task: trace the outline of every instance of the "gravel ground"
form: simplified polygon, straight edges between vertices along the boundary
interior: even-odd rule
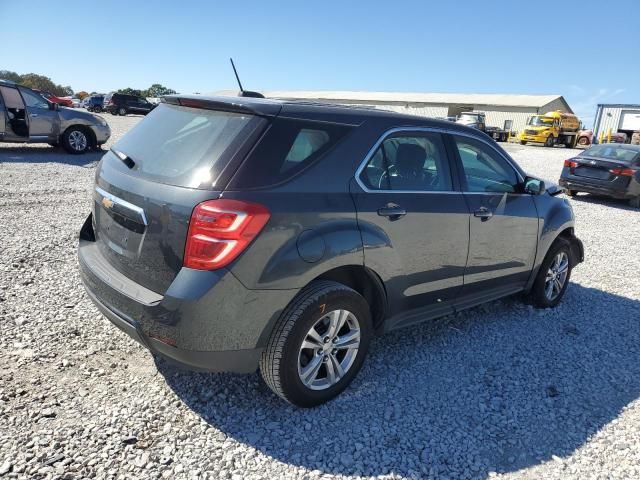
[[[511,297],[406,331],[390,334],[374,342],[367,363],[351,387],[335,401],[313,410],[296,410],[276,398],[255,374],[249,376],[217,375],[183,372],[154,359],[104,319],[85,296],[77,272],[76,249],[78,231],[89,210],[92,184],[99,153],[76,157],[50,147],[0,145],[0,476],[11,478],[224,478],[236,479],[365,477],[388,478],[640,478],[640,214],[620,202],[583,195],[572,201],[577,217],[577,233],[584,242],[587,260],[576,268],[567,296],[557,310],[537,311]],[[508,150],[530,173],[556,180],[570,151],[509,144]],[[117,139],[140,118],[107,116]]]

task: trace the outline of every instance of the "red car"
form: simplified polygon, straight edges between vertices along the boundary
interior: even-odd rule
[[[68,107],[73,107],[73,103],[71,99],[69,98],[64,98],[58,97],[48,92],[40,92],[47,100],[53,103],[55,103]]]

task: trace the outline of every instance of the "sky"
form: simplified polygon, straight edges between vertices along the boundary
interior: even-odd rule
[[[69,85],[75,90],[106,92],[127,87],[143,89],[158,82],[181,93],[206,93],[237,88],[228,59],[233,56],[245,90],[343,90],[417,92],[561,94],[585,123],[592,123],[597,103],[640,103],[640,6],[636,0],[563,2],[475,1],[296,1],[221,1],[116,0],[98,3],[72,0],[61,2],[0,0],[0,26],[4,44],[0,57],[0,70],[42,74],[63,85]]]

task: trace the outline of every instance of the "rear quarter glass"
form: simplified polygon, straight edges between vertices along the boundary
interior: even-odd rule
[[[251,115],[192,108],[166,104],[162,104],[153,110],[115,145],[105,157],[120,163],[119,170],[143,179],[176,186],[205,189],[220,188],[216,183],[225,168],[245,138],[264,120]],[[123,162],[117,157],[124,158],[128,157],[131,161]]]
[[[353,126],[338,124],[280,117],[275,117],[266,132],[241,166],[229,185],[230,189],[243,189],[260,188],[280,184],[289,180],[317,161],[328,152],[352,130]]]

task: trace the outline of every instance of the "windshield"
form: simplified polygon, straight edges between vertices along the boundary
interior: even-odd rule
[[[529,118],[529,120],[527,124],[533,126],[552,126],[554,121],[554,119],[550,117],[538,116],[534,116]]]
[[[458,120],[459,123],[468,124],[473,123],[477,123],[480,121],[478,115],[468,114],[461,114]]]
[[[580,156],[590,157],[594,157],[619,161],[626,163],[630,163],[636,159],[640,154],[640,152],[636,149],[625,146],[612,144],[602,144],[593,146],[581,154]]]

